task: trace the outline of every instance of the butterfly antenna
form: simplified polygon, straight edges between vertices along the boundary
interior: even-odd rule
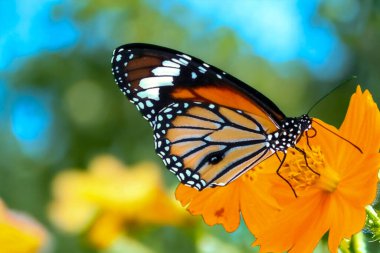
[[[357,76],[352,76],[352,77],[344,81],[340,84],[334,88],[329,92],[323,96],[319,99],[317,101],[308,111],[307,114],[309,114],[316,106],[317,105],[328,96],[335,91],[344,85],[352,81],[353,80],[357,79]]]
[[[354,147],[361,153],[363,153],[363,151],[356,145],[350,141],[343,137],[337,134],[324,126],[316,121],[312,121],[317,124],[323,128],[336,136],[350,144]]]
[[[281,169],[283,164],[286,159],[286,153],[284,153],[284,155],[281,161],[279,166],[276,171],[277,175],[288,184],[292,191],[295,197],[297,198],[298,196],[295,190],[292,185],[285,177],[280,174],[280,169]]]

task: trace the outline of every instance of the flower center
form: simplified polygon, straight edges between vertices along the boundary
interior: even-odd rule
[[[317,183],[318,186],[322,189],[329,192],[334,192],[338,185],[340,181],[340,178],[337,172],[333,170],[330,166],[326,166],[323,171]]]
[[[340,178],[338,173],[334,169],[330,167],[326,161],[324,156],[319,146],[313,146],[311,151],[309,147],[304,147],[303,149],[306,153],[308,167],[302,153],[295,150],[289,150],[289,151],[283,166],[280,170],[281,175],[287,179],[297,193],[298,194],[302,194],[302,192],[310,186],[314,185],[325,191],[330,192],[334,192],[340,182]]]
[[[298,194],[302,194],[303,191],[312,185],[315,185],[322,189],[328,192],[334,192],[338,185],[340,181],[340,177],[326,162],[323,154],[319,146],[313,146],[311,151],[309,147],[303,147],[303,149],[306,153],[307,157],[307,165],[304,157],[302,153],[295,150],[288,150],[288,154],[283,166],[280,170],[280,174],[291,184],[293,188]]]
[[[319,149],[315,149],[311,150],[308,148],[304,149],[307,155],[307,164],[312,169],[311,171],[307,166],[303,154],[296,150],[288,150],[288,154],[282,168],[280,169],[280,173],[283,177],[287,179],[297,193],[298,195],[303,191],[310,186],[315,184],[319,176],[315,173],[312,170],[316,172],[319,173],[324,162],[323,157]]]
[[[338,173],[327,162],[324,155],[319,146],[311,146],[311,150],[307,145],[299,145],[297,146],[306,153],[306,161],[303,153],[294,149],[288,149],[286,158],[282,166],[279,171],[279,173],[291,186],[299,197],[305,190],[311,186],[313,186],[330,193],[334,192],[338,186],[341,179]],[[273,158],[272,160],[268,159],[252,169],[246,172],[241,178],[245,181],[254,181],[259,173],[268,173],[268,167],[274,169],[270,173],[275,173],[276,165],[278,166],[278,158]]]

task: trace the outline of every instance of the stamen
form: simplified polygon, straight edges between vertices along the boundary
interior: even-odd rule
[[[307,167],[305,159],[302,153],[292,149],[287,150],[289,151],[287,158],[284,163],[282,169],[281,167],[280,173],[283,177],[287,179],[294,189],[298,195],[302,195],[302,192],[308,188],[308,187],[317,183],[319,176],[314,172],[321,173],[324,169],[324,158],[319,147],[313,147],[312,145],[312,149],[307,149],[305,150],[307,157],[307,162],[309,166],[312,170]]]

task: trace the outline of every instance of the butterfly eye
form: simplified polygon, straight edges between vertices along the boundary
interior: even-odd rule
[[[210,154],[207,160],[209,164],[213,164],[214,165],[220,162],[224,157],[224,153],[218,152],[220,153],[216,153]]]

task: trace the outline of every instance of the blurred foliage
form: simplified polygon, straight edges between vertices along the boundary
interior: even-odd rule
[[[0,196],[11,208],[27,212],[43,223],[50,232],[55,252],[94,252],[94,248],[88,244],[84,238],[67,234],[52,226],[47,217],[47,205],[51,199],[51,183],[57,174],[66,168],[86,168],[89,161],[98,154],[109,153],[132,165],[140,161],[152,161],[164,167],[155,154],[150,128],[136,110],[122,95],[114,83],[110,63],[112,51],[118,45],[134,42],[152,43],[173,48],[195,56],[228,72],[250,84],[274,101],[289,116],[305,113],[316,101],[335,87],[355,75],[357,79],[333,92],[311,112],[332,124],[339,125],[344,115],[345,110],[356,83],[370,89],[376,101],[380,102],[380,52],[378,48],[380,40],[380,3],[374,0],[356,1],[358,14],[347,22],[344,10],[335,8],[329,1],[322,1],[314,21],[316,26],[320,20],[328,20],[351,54],[348,67],[333,80],[322,79],[323,71],[314,76],[302,62],[296,61],[273,65],[252,53],[252,48],[231,29],[225,27],[212,31],[205,29],[212,20],[199,19],[180,4],[165,13],[157,9],[156,5],[163,4],[164,0],[157,1],[123,0],[107,1],[102,0],[80,1],[68,0],[56,6],[52,14],[52,20],[70,16],[74,21],[80,36],[74,46],[55,51],[42,51],[37,55],[15,59],[8,70],[0,73],[10,90],[2,109],[7,116],[11,114],[12,104],[20,94],[36,94],[44,100],[52,115],[51,124],[42,142],[21,143],[11,132],[11,120],[0,118],[0,123],[4,126],[0,130]],[[136,231],[134,237],[144,245],[149,245],[158,252],[173,252],[179,250],[186,252],[254,252],[258,249],[250,249],[249,244],[253,239],[243,226],[231,236],[218,227],[210,228],[201,224],[185,229],[155,226]],[[173,187],[177,181],[171,174],[164,171],[167,187]],[[173,17],[182,17],[183,23],[174,22]],[[106,252],[119,252],[117,246]],[[228,250],[218,251],[228,244]],[[375,250],[378,244],[372,243],[371,247]],[[210,242],[209,248],[205,241]]]

